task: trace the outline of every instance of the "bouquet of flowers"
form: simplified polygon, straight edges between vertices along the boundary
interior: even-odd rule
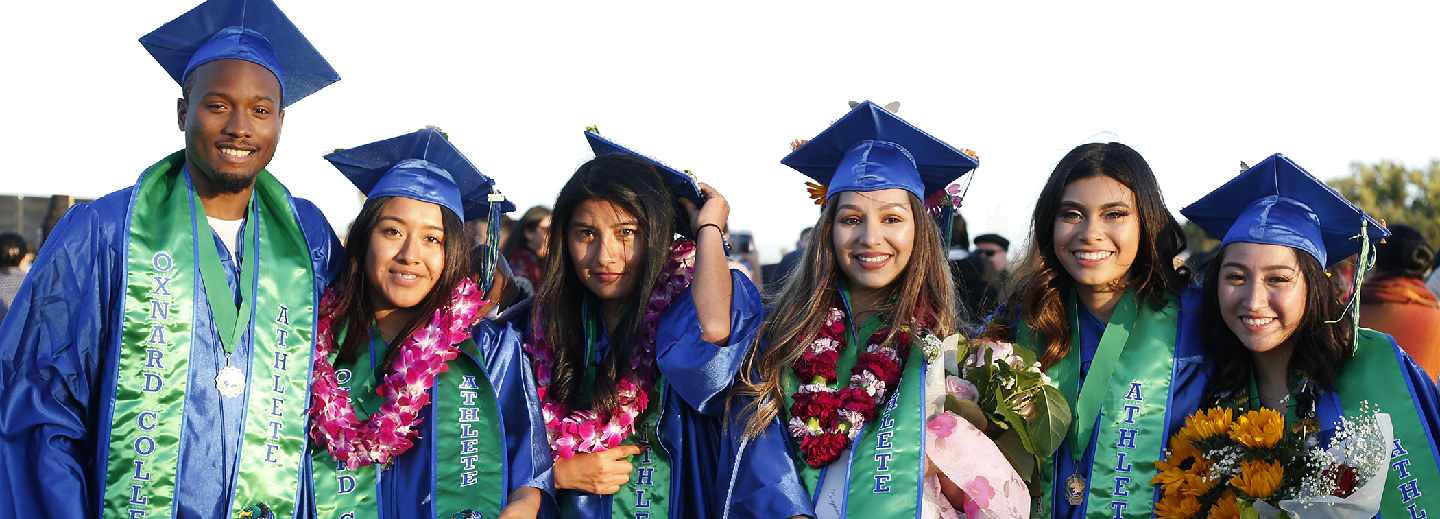
[[[1153,512],[1161,519],[1222,518],[1369,518],[1377,513],[1388,469],[1388,446],[1393,435],[1389,415],[1375,412],[1365,404],[1358,419],[1343,418],[1329,447],[1320,447],[1313,435],[1287,429],[1283,414],[1265,407],[1236,416],[1234,410],[1225,406],[1199,411],[1186,418],[1186,425],[1171,438],[1166,460],[1156,462],[1158,473],[1151,481],[1162,487],[1162,495]]]
[[[944,339],[943,351],[956,357],[946,359],[944,383],[945,387],[944,413],[932,418],[931,423],[942,427],[947,419],[964,418],[991,438],[1020,476],[1032,487],[1038,481],[1040,465],[1060,446],[1072,419],[1072,412],[1063,397],[1040,367],[1033,351],[1008,343],[970,343],[957,334]]]

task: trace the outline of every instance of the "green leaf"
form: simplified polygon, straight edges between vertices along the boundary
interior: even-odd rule
[[[1024,449],[1033,454],[1039,456],[1048,456],[1049,453],[1043,453],[1038,452],[1035,445],[1030,431],[1028,422],[1025,419],[1005,405],[1001,405],[996,407],[996,414],[1000,415],[1004,424],[1009,425],[1011,430],[1006,433],[1013,432],[1017,433]]]
[[[1062,395],[1054,387],[1044,386],[1036,400],[1036,419],[1030,424],[1035,446],[1039,455],[1047,457],[1056,451],[1068,432],[1069,426],[1072,419],[1071,412]]]
[[[1255,509],[1251,503],[1243,499],[1238,499],[1236,499],[1239,510],[1239,515],[1241,519],[1260,519],[1259,512]]]
[[[967,400],[959,400],[952,396],[946,396],[945,409],[965,419],[983,432],[986,428],[989,421],[983,410],[974,402]]]
[[[996,445],[1012,466],[1022,477],[1035,474],[1038,465],[1036,457],[1024,447],[1020,432],[1012,428],[1003,434],[994,441]]]

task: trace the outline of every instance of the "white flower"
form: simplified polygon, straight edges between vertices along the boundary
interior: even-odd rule
[[[830,388],[824,384],[804,384],[799,387],[797,392],[802,394],[807,393],[830,392],[835,392],[838,390]]]
[[[805,437],[812,436],[816,433],[805,424],[805,421],[798,417],[792,417],[788,423],[788,427],[791,437]]]

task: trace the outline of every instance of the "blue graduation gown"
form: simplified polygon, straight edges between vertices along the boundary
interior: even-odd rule
[[[661,315],[656,344],[657,366],[666,379],[661,400],[660,444],[671,460],[670,504],[669,517],[673,519],[702,519],[716,516],[719,504],[714,493],[717,456],[721,427],[718,417],[724,406],[724,391],[729,385],[761,323],[762,315],[759,292],[744,274],[732,270],[731,332],[728,346],[717,346],[703,340],[691,291],[687,287]],[[607,519],[611,517],[612,496],[567,491],[580,518]],[[546,500],[557,499],[551,476]]]
[[[111,424],[106,422],[117,381],[117,362],[126,286],[125,246],[129,231],[126,216],[135,188],[131,187],[70,209],[53,230],[0,328],[0,517],[97,518],[104,496]],[[210,314],[203,312],[195,317],[182,440],[181,477],[175,488],[176,519],[226,517],[235,484],[244,412],[242,399],[225,402],[214,385],[216,366],[223,364],[223,349]],[[309,247],[315,279],[314,301],[337,272],[343,249],[323,214],[309,201],[291,197],[291,206]],[[239,366],[249,365],[249,348],[238,348],[231,362]],[[307,495],[297,497],[296,511],[307,509]],[[225,270],[232,286],[238,284],[233,267]],[[248,331],[241,341],[251,342]]]
[[[1210,379],[1213,375],[1213,368],[1203,342],[1203,336],[1199,325],[1202,293],[1200,287],[1190,286],[1180,295],[1175,350],[1169,398],[1166,410],[1164,438],[1168,446],[1168,438],[1184,426],[1185,417],[1204,406]],[[1086,492],[1086,503],[1071,507],[1065,496],[1066,478],[1058,475],[1077,473],[1069,440],[1065,440],[1054,456],[1055,486],[1052,490],[1054,518],[1083,519],[1090,493]],[[1105,329],[1105,324],[1097,320],[1082,306],[1079,310],[1081,329],[1081,388]],[[1101,428],[1096,425],[1081,461],[1083,467],[1093,467],[1096,441]],[[1132,507],[1151,507],[1160,495],[1158,486],[1150,500],[1130,503]],[[1078,470],[1092,486],[1106,483],[1092,481],[1090,469]],[[1097,419],[1097,424],[1104,419],[1105,409]]]
[[[483,368],[494,391],[505,441],[505,491],[507,495],[520,487],[548,488],[552,462],[532,370],[522,350],[523,336],[512,324],[484,319],[472,329],[472,339],[478,347],[479,358],[463,351],[452,363],[473,363]],[[435,425],[445,418],[438,417],[432,388],[432,403],[420,411],[421,421],[417,428],[419,434],[411,448],[396,458],[380,479],[377,491],[380,519],[436,518],[435,486],[443,473],[437,466],[437,440],[454,442],[454,438],[439,438]],[[541,517],[554,516],[554,511],[541,509]],[[307,517],[317,517],[313,506],[307,510]],[[305,479],[302,483],[313,488],[313,479]],[[311,448],[324,448],[315,445],[312,439]]]
[[[781,422],[784,412],[777,414],[758,437],[743,441],[741,432],[748,418],[742,411],[754,398],[736,397],[724,419],[729,426],[724,432],[724,440],[719,442],[719,478],[713,491],[723,510],[722,518],[749,519],[786,518],[798,515],[814,517],[815,513],[812,500],[800,478],[793,459],[787,431]],[[769,349],[768,342],[763,341],[758,346],[762,355]]]

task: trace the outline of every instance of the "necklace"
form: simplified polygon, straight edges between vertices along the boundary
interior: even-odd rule
[[[673,300],[687,288],[693,278],[695,251],[694,243],[688,240],[676,240],[672,246],[663,270],[646,305],[639,337],[633,346],[630,376],[616,382],[618,402],[616,408],[610,411],[608,421],[603,421],[594,409],[571,411],[565,406],[549,398],[548,387],[551,381],[554,361],[553,346],[546,341],[539,323],[544,322],[540,315],[532,320],[531,342],[524,346],[524,351],[532,357],[537,381],[537,392],[542,404],[542,414],[546,423],[548,440],[555,459],[572,458],[577,452],[598,452],[614,448],[634,432],[638,418],[648,407],[649,395],[654,383],[655,342],[660,316]]]
[[[391,364],[391,371],[375,391],[386,400],[380,410],[360,422],[349,399],[349,391],[340,388],[334,367],[329,359],[335,348],[334,306],[335,302],[334,290],[326,290],[320,306],[322,316],[317,325],[311,410],[311,436],[351,470],[370,464],[387,464],[414,445],[409,439],[419,434],[413,429],[420,421],[419,411],[430,403],[429,389],[435,384],[435,377],[448,369],[447,362],[459,356],[458,344],[470,338],[470,328],[479,322],[479,308],[485,304],[474,282],[466,277],[453,290],[447,303],[435,312],[429,324],[406,339]]]
[[[1257,393],[1265,400],[1279,404],[1285,404],[1289,401],[1291,397],[1291,393],[1286,393],[1283,397],[1279,398],[1272,397],[1261,390],[1257,386]]]

